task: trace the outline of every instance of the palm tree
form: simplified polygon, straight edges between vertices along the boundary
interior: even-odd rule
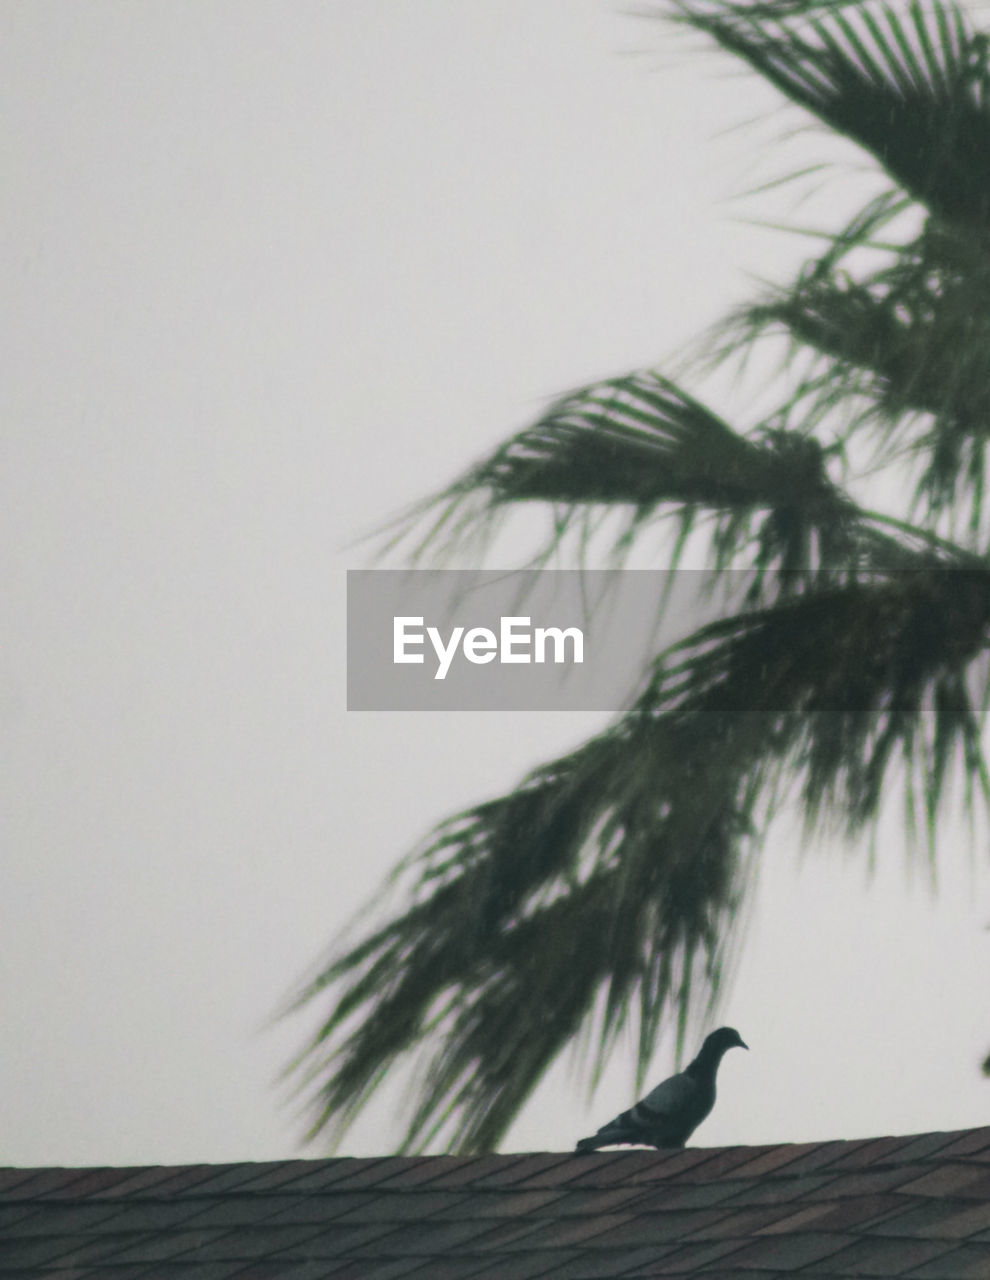
[[[417,553],[456,546],[518,503],[546,503],[554,518],[547,553],[609,509],[625,516],[613,549],[620,556],[650,522],[670,522],[672,567],[690,540],[707,539],[709,580],[729,584],[724,615],[656,655],[629,710],[599,736],[530,773],[513,792],[443,821],[394,873],[407,898],[393,917],[343,946],[301,994],[300,1003],[330,998],[329,1016],[295,1065],[315,1095],[312,1132],[338,1138],[396,1060],[425,1053],[429,1080],[411,1114],[403,1151],[439,1141],[460,1152],[492,1149],[557,1053],[583,1031],[597,1046],[597,1071],[628,1023],[636,1030],[641,1071],[669,1022],[681,1039],[689,1019],[711,1012],[767,826],[786,799],[851,837],[872,824],[892,775],[903,780],[907,834],[931,851],[951,769],[961,769],[967,806],[990,795],[979,734],[990,694],[986,660],[990,607],[984,479],[990,416],[990,68],[987,40],[946,0],[894,10],[888,4],[670,0],[665,16],[713,40],[827,128],[865,150],[882,187],[844,227],[819,234],[820,250],[787,286],[771,288],[718,326],[715,363],[785,344],[775,402],[754,426],[739,430],[658,370],[639,371],[570,393],[436,498]],[[852,496],[864,474],[891,472],[910,500],[898,515],[867,510]]]

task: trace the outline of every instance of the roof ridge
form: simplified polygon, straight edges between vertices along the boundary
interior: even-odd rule
[[[303,1182],[313,1175],[339,1170],[342,1178],[349,1174],[370,1175],[368,1180],[377,1183],[374,1172],[388,1172],[388,1181],[398,1189],[444,1167],[459,1172],[472,1165],[493,1164],[507,1171],[516,1166],[548,1167],[571,1161],[574,1151],[494,1153],[465,1155],[367,1156],[335,1155],[277,1160],[206,1163],[70,1166],[0,1166],[0,1199],[47,1196],[58,1186],[87,1183],[121,1192],[125,1182],[136,1192],[158,1186],[174,1177],[181,1178],[183,1189],[190,1189],[195,1180],[217,1194],[264,1179],[265,1189]],[[637,1157],[676,1167],[679,1174],[689,1169],[709,1177],[715,1172],[713,1162],[752,1174],[773,1172],[776,1176],[793,1176],[799,1171],[790,1166],[797,1163],[805,1173],[808,1158],[835,1153],[831,1166],[851,1169],[867,1164],[876,1170],[950,1154],[957,1160],[990,1148],[989,1126],[891,1136],[757,1144],[742,1144],[657,1150],[602,1151],[580,1157],[582,1167],[590,1170]]]

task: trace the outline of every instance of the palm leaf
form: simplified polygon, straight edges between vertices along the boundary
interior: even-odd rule
[[[536,1082],[565,1045],[597,1018],[600,1065],[629,1021],[638,1022],[640,1070],[647,1066],[665,1012],[683,1028],[717,992],[742,895],[750,881],[757,835],[773,811],[773,782],[785,760],[799,772],[808,820],[836,815],[853,832],[874,814],[895,758],[905,762],[930,834],[949,762],[959,750],[987,788],[978,728],[979,689],[967,685],[967,671],[985,649],[990,628],[990,572],[946,571],[929,558],[928,567],[890,575],[871,575],[707,626],[661,656],[642,695],[619,724],[574,753],[533,772],[516,791],[445,822],[402,871],[412,906],[322,971],[302,999],[334,986],[337,1007],[308,1049],[323,1076],[313,1130],[338,1138],[391,1062],[434,1042],[402,1150],[416,1150],[439,1136],[460,1151],[489,1150],[496,1144]]]
[[[741,846],[750,834],[753,797],[738,788],[732,771],[721,762],[690,790],[684,786],[687,741],[639,714],[570,756],[537,771],[513,794],[468,812],[440,828],[409,868],[415,905],[327,969],[303,998],[334,983],[338,997],[335,1011],[310,1048],[309,1058],[325,1074],[313,1129],[338,1138],[390,1062],[435,1037],[420,1105],[413,1116],[402,1150],[414,1149],[443,1132],[446,1144],[462,1151],[493,1147],[542,1072],[600,1004],[601,1033],[610,1045],[635,1007],[641,1023],[643,1055],[649,1052],[662,1011],[695,998],[697,988],[718,983],[723,949],[738,902]]]
[[[794,286],[770,291],[767,299],[745,309],[728,324],[723,350],[744,349],[763,333],[782,327],[798,350],[818,352],[827,361],[796,387],[788,411],[800,404],[804,421],[837,420],[834,411],[843,406],[860,405],[846,421],[847,436],[865,426],[879,427],[883,443],[909,440],[911,451],[921,459],[919,493],[934,516],[965,497],[970,502],[974,526],[980,524],[986,443],[990,434],[990,390],[984,353],[990,343],[990,261],[982,244],[930,224],[919,238],[906,245],[893,263],[855,279],[845,270],[839,244],[805,268]]]
[[[520,501],[629,503],[644,509],[663,502],[721,507],[778,500],[787,481],[770,451],[739,436],[718,417],[660,375],[644,372],[596,384],[556,402],[533,426],[511,440],[465,480],[468,487],[487,487],[496,502]]]
[[[990,631],[990,572],[984,569],[946,569],[932,560],[927,568],[862,577],[763,610],[713,623],[660,659],[655,687],[684,699],[687,706],[717,709],[729,717],[757,708],[776,718],[775,752],[797,754],[796,767],[805,776],[804,803],[809,820],[817,819],[825,808],[841,816],[850,835],[876,814],[886,771],[896,747],[908,762],[921,750],[929,767],[920,771],[924,810],[934,813],[941,800],[946,764],[958,747],[986,787],[979,732],[981,695],[968,690],[964,674],[985,652]],[[930,738],[923,741],[921,727],[932,717]],[[980,662],[979,684],[986,686],[985,664]]]
[[[987,94],[986,42],[970,32],[957,8],[939,1],[926,8],[911,4],[908,25],[886,4],[810,6],[811,18],[797,22],[794,11],[772,5],[749,6],[708,0],[676,0],[674,8],[681,20],[715,39],[722,47],[749,63],[759,74],[830,127],[867,149],[905,190],[941,218],[986,226],[990,220],[990,101]]]
[[[490,533],[497,513],[512,504],[531,501],[551,505],[555,513],[551,547],[592,508],[626,507],[630,515],[615,545],[619,551],[651,516],[669,515],[679,521],[682,540],[701,514],[713,517],[716,564],[725,565],[750,546],[754,565],[765,571],[772,565],[791,572],[816,561],[842,563],[851,555],[850,522],[855,510],[827,475],[827,453],[813,436],[765,424],[746,437],[732,430],[721,418],[658,372],[643,371],[589,386],[556,401],[532,426],[517,434],[433,501],[440,512],[419,544],[418,555],[444,536],[460,550],[465,533]],[[412,523],[421,523],[426,512],[421,507],[413,513]]]

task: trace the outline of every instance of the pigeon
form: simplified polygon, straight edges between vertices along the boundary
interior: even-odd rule
[[[715,1076],[724,1053],[733,1046],[749,1049],[737,1031],[729,1027],[721,1027],[707,1036],[697,1056],[683,1071],[662,1082],[641,1100],[597,1131],[594,1136],[582,1139],[576,1145],[576,1152],[591,1153],[601,1147],[617,1144],[649,1145],[659,1149],[684,1147],[687,1139],[712,1110],[716,1097]]]

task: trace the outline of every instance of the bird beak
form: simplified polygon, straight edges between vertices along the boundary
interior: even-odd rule
[[[740,1038],[738,1047],[741,1047],[747,1050],[749,1049],[749,1046]]]

